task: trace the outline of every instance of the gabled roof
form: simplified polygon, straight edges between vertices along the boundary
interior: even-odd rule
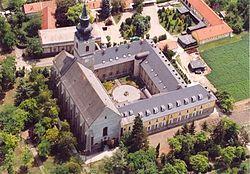
[[[56,4],[55,0],[52,0],[48,1],[36,2],[34,3],[24,4],[23,9],[24,7],[24,13],[27,14],[37,13],[41,13],[42,27],[40,28],[45,29],[51,29],[57,27],[55,26],[56,22],[55,17],[54,18],[56,8]]]
[[[214,25],[218,25],[222,23],[223,21],[203,0],[188,0],[188,1],[195,10],[202,15],[202,16],[209,24],[213,26]]]
[[[222,24],[208,27],[197,30],[192,32],[193,37],[196,38],[196,39],[198,42],[212,38],[222,35],[227,34],[232,32],[232,30],[224,21]]]
[[[114,105],[103,87],[100,82],[95,76],[93,72],[85,67],[73,58],[74,57],[65,51],[63,51],[54,59],[54,66],[57,68],[61,75],[61,81],[63,85],[83,117],[89,127],[97,118],[98,118],[105,108],[109,108],[118,114],[119,114],[118,110]]]
[[[213,94],[209,92],[199,84],[196,84],[196,85],[181,89],[173,91],[166,93],[160,93],[159,95],[155,95],[150,98],[133,102],[130,103],[124,106],[125,105],[120,105],[120,107],[118,103],[118,110],[122,113],[123,119],[126,124],[130,121],[133,121],[128,116],[130,115],[124,116],[127,115],[123,113],[125,113],[132,112],[134,116],[141,115],[143,121],[147,121],[153,119],[151,118],[156,118],[169,115],[170,114],[182,111],[186,109],[194,107],[216,100],[216,98]],[[154,111],[154,108],[158,109]]]
[[[57,70],[60,74],[62,77],[65,73],[73,63],[75,60],[74,56],[70,54],[64,50],[62,51],[53,59],[53,63]]]

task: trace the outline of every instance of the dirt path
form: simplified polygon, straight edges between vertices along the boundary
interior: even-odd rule
[[[246,125],[250,125],[250,98],[248,99],[246,99],[235,103],[233,112],[232,113],[229,117],[234,120],[234,121],[242,126]]]
[[[160,143],[160,153],[164,153],[167,154],[170,150],[170,148],[168,144],[167,139],[173,137],[175,133],[176,133],[178,129],[181,129],[181,126],[180,126],[164,131],[151,135],[148,137],[150,144],[150,146],[155,147]],[[200,131],[201,130],[201,126],[205,120],[206,122],[207,120],[208,125],[215,125],[219,122],[220,118],[217,111],[216,111],[213,113],[208,117],[195,121],[196,131]]]

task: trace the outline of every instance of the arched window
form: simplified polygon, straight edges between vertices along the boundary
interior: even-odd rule
[[[86,46],[86,52],[90,51],[89,50],[89,46]]]
[[[107,136],[108,134],[108,127],[104,127],[103,130],[103,136]]]

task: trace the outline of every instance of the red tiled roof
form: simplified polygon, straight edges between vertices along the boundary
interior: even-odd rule
[[[232,30],[224,21],[223,23],[218,25],[212,26],[211,26],[197,30],[192,32],[193,37],[197,39],[198,42],[212,38],[222,35],[227,34],[232,32]]]
[[[188,0],[188,1],[195,10],[198,11],[199,14],[202,15],[202,16],[209,24],[213,26],[214,25],[218,25],[222,23],[223,21],[203,0]]]
[[[207,21],[209,25],[205,28],[200,29],[192,32],[193,37],[199,42],[216,37],[223,35],[228,34],[232,32],[232,30],[216,13],[202,0],[187,0],[196,11],[203,17],[205,21]]]
[[[54,16],[56,8],[56,5],[55,0],[50,0],[52,1],[46,1],[34,3],[26,4],[23,6],[25,15],[26,14],[37,13],[41,12],[42,27],[40,28],[45,29],[50,29],[55,28],[55,25],[56,21]]]

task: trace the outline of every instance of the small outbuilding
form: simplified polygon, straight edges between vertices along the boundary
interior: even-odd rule
[[[182,47],[186,50],[186,49],[193,48],[198,46],[197,43],[197,42],[193,37],[191,34],[185,34],[187,35],[183,35],[179,36],[177,42],[178,40],[178,42],[181,46]]]
[[[193,72],[197,74],[200,74],[205,71],[206,66],[205,65],[200,59],[196,60],[192,60],[189,64],[188,66],[191,72]]]
[[[177,10],[181,15],[185,15],[189,13],[189,10],[183,5],[179,7],[178,6]]]

